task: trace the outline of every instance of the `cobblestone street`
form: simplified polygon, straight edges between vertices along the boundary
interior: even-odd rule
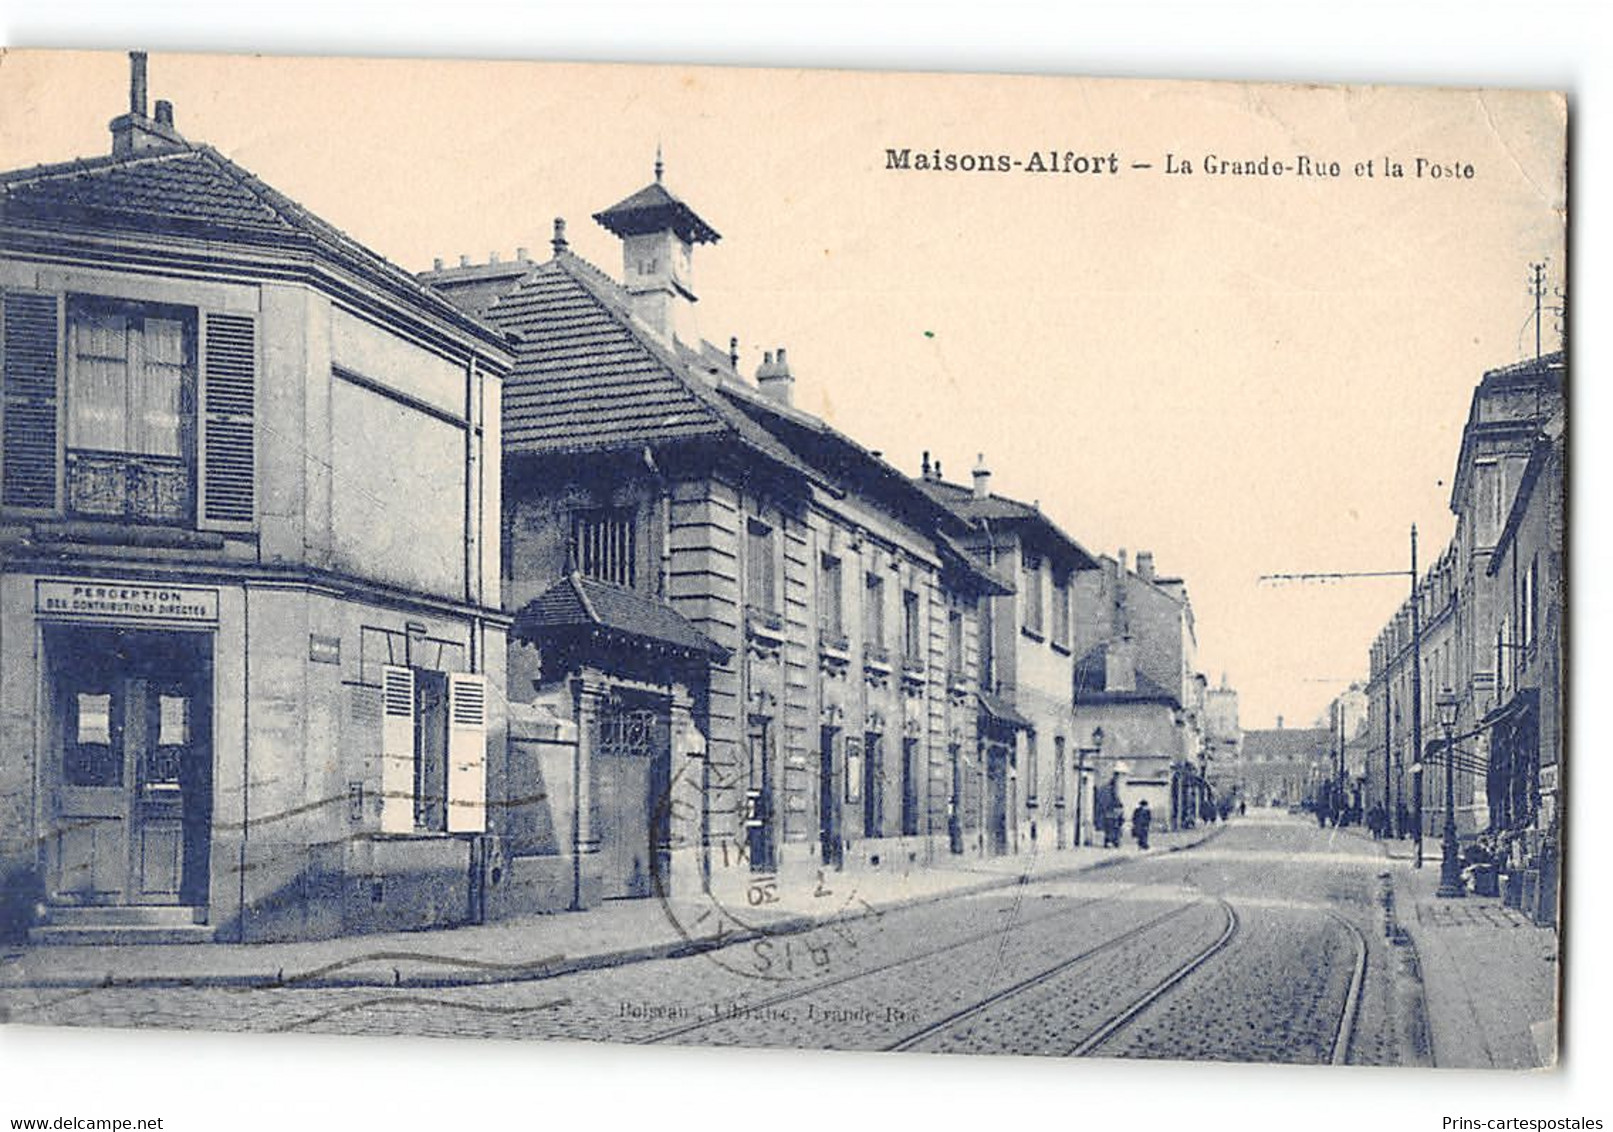
[[[10,1018],[24,1024],[204,1027],[213,1029],[573,1039],[808,1047],[1385,1064],[1427,1064],[1428,1053],[1419,987],[1397,946],[1387,942],[1380,899],[1386,862],[1375,846],[1354,835],[1323,831],[1287,813],[1257,813],[1196,848],[915,906],[796,934],[766,937],[711,953],[527,981],[447,988],[189,988],[128,986],[6,992]],[[833,949],[812,941],[832,933]]]

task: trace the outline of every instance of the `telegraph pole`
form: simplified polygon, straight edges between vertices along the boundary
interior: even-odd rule
[[[1412,632],[1413,636],[1412,728],[1414,753],[1413,772],[1414,868],[1421,869],[1423,865],[1423,775],[1421,640],[1420,602],[1418,593],[1417,528],[1413,523],[1410,530]]]
[[[1423,795],[1421,777],[1422,766],[1421,623],[1418,589],[1417,527],[1412,523],[1410,530],[1410,570],[1322,572],[1260,575],[1259,582],[1327,582],[1339,580],[1392,577],[1410,577],[1412,633],[1412,730],[1414,750],[1413,777],[1413,818],[1415,845],[1414,867],[1421,868],[1423,864]],[[1391,694],[1390,683],[1385,677],[1386,724],[1385,779],[1385,805],[1388,809],[1388,776],[1391,762],[1389,710]]]

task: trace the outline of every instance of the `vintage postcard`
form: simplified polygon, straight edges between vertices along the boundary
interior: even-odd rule
[[[12,51],[0,76],[0,1018],[20,1027],[140,1027],[1441,1068],[1549,1069],[1557,1062],[1564,811],[1567,100],[1554,92],[605,65]]]

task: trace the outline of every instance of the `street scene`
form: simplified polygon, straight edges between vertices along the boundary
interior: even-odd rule
[[[1455,922],[1368,838],[1327,832],[1284,811],[1261,811],[1193,842],[1175,839],[1168,849],[1107,858],[1100,869],[1049,871],[892,904],[684,957],[646,958],[563,974],[584,956],[536,956],[529,970],[386,950],[335,960],[352,948],[302,954],[330,960],[319,969],[213,971],[174,948],[158,948],[125,972],[110,955],[52,987],[8,995],[13,1023],[182,1026],[288,1032],[539,1038],[844,1049],[1259,1061],[1345,1065],[1538,1065],[1528,1028],[1512,1033],[1479,1003],[1454,1001],[1430,1023],[1414,938],[1448,979],[1501,929],[1516,938],[1515,954],[1537,970],[1514,1003],[1549,1023],[1555,999],[1549,939],[1514,912],[1465,906]],[[666,932],[640,918],[628,938],[597,942],[634,943]],[[459,952],[471,956],[494,942],[480,939]]]
[[[20,1027],[105,1027],[1441,1069],[1544,1070],[1557,1066],[1567,812],[1565,100],[1550,92],[1277,87],[948,76],[156,55],[142,51],[8,56],[11,104],[31,107],[0,184],[0,1019]],[[793,138],[735,176],[729,134]],[[511,234],[510,251],[448,257],[421,250]],[[507,113],[453,113],[471,86],[505,95]],[[445,91],[398,126],[392,93]],[[620,102],[620,124],[578,115]]]

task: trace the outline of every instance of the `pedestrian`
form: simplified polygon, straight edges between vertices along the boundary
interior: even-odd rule
[[[1152,820],[1152,814],[1147,800],[1143,799],[1139,802],[1132,815],[1132,832],[1140,850],[1145,850],[1149,849],[1149,831]]]

